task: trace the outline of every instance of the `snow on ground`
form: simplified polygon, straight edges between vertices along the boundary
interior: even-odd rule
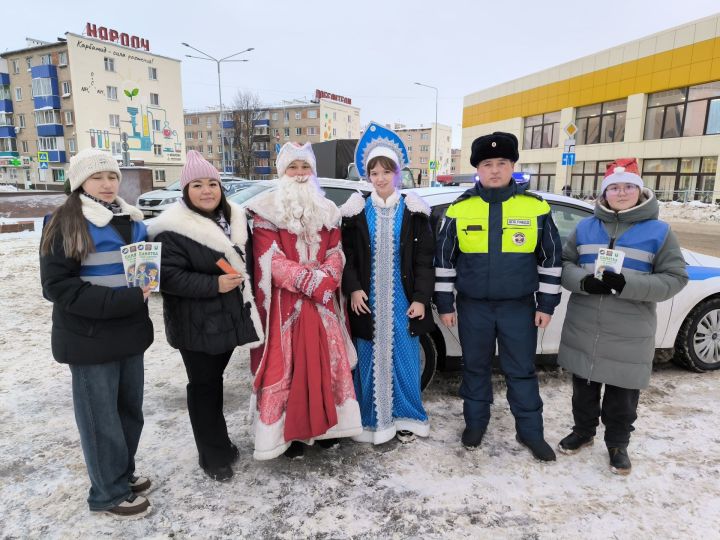
[[[18,190],[17,186],[5,184],[0,184],[0,192],[17,192]]]
[[[0,423],[0,538],[332,538],[570,538],[720,538],[720,417],[717,412],[720,372],[697,374],[666,366],[655,371],[651,387],[641,395],[639,418],[629,452],[635,468],[629,478],[610,474],[601,436],[592,447],[575,456],[560,455],[556,464],[540,464],[514,440],[514,430],[501,377],[495,377],[496,401],[490,428],[480,449],[469,453],[458,444],[463,425],[458,374],[439,374],[423,397],[432,423],[431,437],[404,446],[394,441],[376,448],[347,441],[334,450],[309,449],[303,460],[252,461],[248,408],[250,382],[246,352],[236,352],[225,376],[225,407],[230,434],[242,453],[232,481],[224,485],[210,480],[199,469],[185,403],[186,377],[179,354],[165,343],[160,297],[152,297],[150,307],[156,333],[155,342],[146,354],[145,427],[137,458],[138,471],[151,476],[154,485],[149,495],[154,511],[146,518],[127,522],[88,512],[85,500],[88,484],[72,410],[69,369],[53,361],[50,351],[50,304],[42,299],[37,268],[38,238],[2,237],[0,241]],[[547,437],[554,446],[571,428],[570,383],[566,374],[548,370],[540,375]]]
[[[703,203],[699,201],[693,201],[688,203],[674,202],[660,202],[660,219],[671,222],[711,222],[720,223],[720,205]]]

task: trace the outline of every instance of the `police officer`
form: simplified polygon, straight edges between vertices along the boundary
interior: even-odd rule
[[[462,443],[468,450],[480,446],[489,421],[492,396],[491,369],[497,341],[500,363],[507,382],[507,398],[514,416],[518,441],[529,449],[537,460],[555,461],[555,453],[544,439],[541,401],[534,363],[538,328],[545,328],[560,301],[561,241],[550,213],[550,206],[540,196],[526,192],[527,185],[518,185],[512,178],[514,166],[519,157],[517,138],[511,133],[496,132],[475,139],[471,147],[471,165],[477,168],[478,181],[449,207],[437,238],[435,302],[442,322],[447,326],[458,324],[463,356],[463,378],[460,390],[466,427],[462,435]]]

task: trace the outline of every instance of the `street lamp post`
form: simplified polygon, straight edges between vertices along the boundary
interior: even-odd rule
[[[437,182],[436,181],[438,167],[437,150],[437,145],[439,133],[438,124],[438,89],[436,87],[418,82],[414,82],[414,84],[432,89],[435,91],[435,144],[434,142],[433,160],[435,164],[435,168],[433,170],[433,183]]]
[[[247,62],[247,59],[232,59],[234,57],[247,52],[254,51],[252,47],[225,57],[218,59],[184,42],[181,44],[203,55],[202,57],[186,54],[185,57],[211,61],[216,63],[217,67],[219,102],[219,112],[221,140],[221,164],[223,175],[226,171],[226,165],[224,137],[224,124],[223,115],[224,113],[222,101],[221,80],[221,62]]]

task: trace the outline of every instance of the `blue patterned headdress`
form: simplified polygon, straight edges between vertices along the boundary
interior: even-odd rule
[[[361,177],[367,177],[367,164],[373,157],[382,156],[388,157],[397,163],[400,169],[406,166],[409,162],[407,150],[403,142],[395,132],[374,122],[370,122],[363,135],[358,142],[355,152],[355,164]]]

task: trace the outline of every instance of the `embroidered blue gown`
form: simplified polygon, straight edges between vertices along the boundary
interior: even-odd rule
[[[400,234],[405,203],[401,196],[396,205],[388,208],[375,207],[371,197],[367,198],[365,210],[371,244],[371,282],[368,304],[374,319],[374,337],[372,341],[357,339],[358,363],[354,373],[354,385],[362,416],[363,432],[355,440],[380,444],[393,438],[398,430],[408,430],[420,436],[427,436],[429,432],[428,418],[422,404],[420,382],[419,338],[409,335],[407,313],[410,304],[405,295],[401,280],[400,247]]]

